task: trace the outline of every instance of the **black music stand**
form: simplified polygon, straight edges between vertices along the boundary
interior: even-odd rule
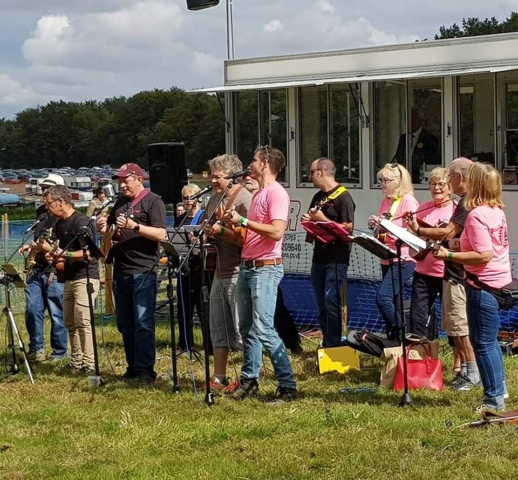
[[[25,347],[16,324],[13,312],[11,308],[10,290],[10,286],[13,285],[17,288],[25,288],[27,285],[13,265],[7,263],[1,266],[2,279],[0,280],[4,283],[5,301],[6,303],[3,309],[3,314],[5,314],[7,321],[8,337],[9,343],[7,347],[11,349],[12,355],[12,362],[9,374],[14,375],[20,372],[16,350],[20,350],[27,373],[32,385],[34,381],[31,368],[27,358]]]
[[[400,295],[399,296],[399,306],[401,318],[401,327],[400,325],[403,364],[404,384],[404,391],[400,400],[400,406],[406,406],[413,403],[408,390],[408,372],[407,367],[406,340],[406,317],[404,313],[403,284],[401,263],[402,259],[401,251],[403,243],[407,245],[414,250],[418,252],[427,247],[426,242],[420,238],[414,235],[404,228],[399,226],[384,218],[380,223],[380,227],[385,230],[396,238],[396,245],[398,262],[399,284]]]
[[[175,275],[174,271],[175,267],[179,265],[179,255],[174,245],[168,242],[160,241],[159,244],[163,249],[167,257],[167,274],[168,278],[167,291],[167,295],[169,307],[171,338],[171,353],[172,367],[173,393],[178,393],[180,390],[178,378],[176,347],[176,339],[174,321],[174,293],[173,278]],[[180,281],[180,274],[178,271],[177,278],[177,282]]]

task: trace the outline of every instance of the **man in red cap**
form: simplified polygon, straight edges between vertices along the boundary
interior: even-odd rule
[[[112,178],[119,182],[122,195],[115,203],[108,218],[100,217],[97,221],[98,231],[106,235],[115,228],[114,238],[118,237],[117,242],[109,252],[107,260],[112,256],[114,265],[113,287],[118,331],[122,334],[127,364],[127,370],[123,377],[126,380],[138,380],[142,383],[153,383],[156,377],[154,367],[156,358],[155,347],[155,331],[154,314],[156,303],[157,288],[156,267],[160,241],[166,237],[165,206],[160,197],[144,188],[143,181],[145,175],[139,164],[127,163],[121,167]]]

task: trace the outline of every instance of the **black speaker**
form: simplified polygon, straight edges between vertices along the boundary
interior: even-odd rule
[[[175,204],[182,201],[181,190],[188,182],[187,172],[185,160],[185,147],[184,143],[177,143],[170,142],[166,143],[158,143],[148,145],[148,153],[150,188],[153,192],[160,196],[165,203],[171,203]]]
[[[199,10],[216,6],[219,4],[219,0],[187,0],[187,8],[190,10]]]

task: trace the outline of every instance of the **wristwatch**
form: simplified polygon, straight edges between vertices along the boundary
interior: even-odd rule
[[[133,228],[133,231],[138,233],[140,230],[140,224],[136,224]]]
[[[248,219],[244,217],[241,217],[239,220],[239,225],[245,228],[247,228],[248,224]]]

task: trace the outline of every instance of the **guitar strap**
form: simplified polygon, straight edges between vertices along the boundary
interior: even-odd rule
[[[130,209],[133,211],[135,206],[146,196],[150,193],[150,191],[146,189],[144,189],[133,200],[130,205]]]
[[[388,218],[387,218],[390,222],[395,216],[397,211],[402,200],[402,197],[398,197],[394,199],[388,212]]]
[[[329,195],[322,201],[321,206],[321,207],[327,203],[328,202],[336,199],[346,192],[347,192],[347,188],[343,186],[339,186],[333,193]]]

